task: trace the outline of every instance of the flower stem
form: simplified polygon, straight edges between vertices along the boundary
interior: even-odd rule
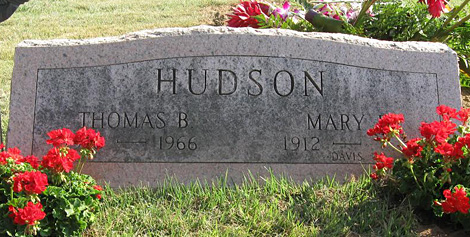
[[[391,146],[389,147],[391,147],[395,150],[399,152],[400,153],[401,153],[403,152],[396,147],[390,142],[387,143]]]
[[[456,28],[458,27],[465,22],[470,19],[470,14],[463,18],[458,22],[453,25],[445,31],[441,33],[438,34],[430,40],[434,42],[441,41],[441,38],[446,36]]]
[[[82,163],[79,171],[79,174],[82,174],[82,170],[86,162],[86,158]]]
[[[407,145],[398,137],[400,136],[395,135],[395,137],[399,142],[402,146],[403,147],[407,147]]]
[[[413,165],[411,163],[410,165],[410,169],[414,179],[420,189],[423,190],[423,189],[419,183],[417,179],[413,169]]]
[[[442,29],[446,27],[451,21],[451,20],[455,18],[460,11],[465,7],[463,6],[466,6],[470,0],[465,0],[452,14],[444,23],[442,27]]]
[[[365,1],[358,16],[355,21],[354,20],[353,26],[357,26],[355,25],[360,22],[360,21],[363,16],[367,11],[377,0],[367,0],[369,1]]]

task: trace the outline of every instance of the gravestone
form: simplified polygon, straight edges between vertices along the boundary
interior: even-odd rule
[[[161,181],[167,176],[176,176],[179,180],[209,179],[227,174],[236,180],[251,172],[255,174],[266,174],[268,168],[298,180],[334,175],[361,174],[373,161],[373,151],[380,149],[379,145],[366,135],[366,131],[377,121],[378,117],[389,112],[404,113],[406,121],[404,127],[410,136],[418,135],[419,122],[436,120],[435,107],[444,104],[457,108],[461,107],[456,54],[443,44],[420,42],[387,42],[340,34],[304,33],[285,30],[215,27],[199,27],[149,30],[130,34],[121,37],[77,40],[24,41],[16,49],[12,87],[8,147],[18,146],[25,154],[44,155],[50,147],[45,142],[47,131],[65,127],[75,130],[84,126],[98,130],[106,139],[106,145],[92,162],[88,163],[85,171],[97,178],[108,181],[114,186]]]

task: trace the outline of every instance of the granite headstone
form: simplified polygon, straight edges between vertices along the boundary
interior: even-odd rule
[[[200,26],[191,28],[159,29],[128,34],[122,37],[79,40],[23,41],[16,50],[11,99],[8,146],[17,146],[26,154],[44,155],[50,147],[44,143],[48,131],[64,127],[74,130],[86,126],[100,131],[108,141],[95,160],[87,165],[86,172],[115,186],[160,181],[168,175],[174,175],[183,181],[197,178],[208,179],[226,174],[238,179],[249,170],[253,173],[265,173],[267,167],[298,180],[333,175],[360,174],[372,161],[373,150],[379,150],[379,145],[366,135],[366,130],[374,124],[379,116],[389,112],[403,113],[406,119],[405,130],[411,135],[416,135],[420,122],[437,119],[434,112],[437,105],[444,104],[457,108],[461,106],[456,54],[446,46],[438,43],[412,42],[401,43],[381,41],[340,34],[302,33],[284,30],[263,30]]]

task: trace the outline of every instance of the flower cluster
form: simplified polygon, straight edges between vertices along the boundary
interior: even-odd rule
[[[259,3],[254,0],[249,1],[244,1],[240,3],[240,4],[233,8],[233,13],[228,15],[230,19],[227,21],[228,26],[233,27],[246,27],[259,28],[259,22],[253,17],[262,14],[268,16],[270,13],[270,5],[263,3]]]
[[[248,27],[257,28],[261,27],[260,22],[257,18],[259,16],[263,16],[264,19],[278,19],[282,22],[287,21],[290,17],[293,21],[297,21],[299,16],[304,18],[305,12],[300,10],[296,8],[292,8],[292,4],[287,1],[280,7],[278,7],[266,2],[258,2],[254,0],[248,1],[241,1],[240,4],[233,8],[233,13],[228,14],[229,19],[226,24],[231,27]],[[280,25],[275,26],[280,28]]]
[[[324,15],[324,16],[338,20],[344,20],[350,22],[356,19],[360,11],[361,4],[359,3],[354,3],[338,2],[332,3],[327,1],[321,0],[320,1],[325,3],[320,3],[314,6],[314,10]],[[370,11],[366,12],[370,15],[372,14]]]
[[[42,227],[41,223],[44,218],[50,218],[45,222],[56,228],[64,228],[59,225],[72,225],[66,220],[55,220],[58,210],[63,212],[66,207],[67,201],[57,199],[66,198],[70,191],[63,191],[72,186],[83,190],[78,193],[70,193],[76,204],[81,194],[85,206],[99,201],[102,197],[102,188],[89,176],[80,174],[85,160],[93,158],[94,154],[105,145],[105,139],[96,131],[85,127],[80,129],[75,133],[66,128],[55,130],[48,133],[49,139],[45,142],[54,146],[43,157],[41,163],[36,156],[22,156],[19,148],[4,148],[3,144],[0,145],[0,188],[0,199],[7,200],[6,204],[0,203],[0,214],[9,217],[14,225],[25,226],[16,230],[0,229],[0,235],[7,234],[3,231],[13,232],[20,230],[27,235],[35,235]],[[77,166],[78,173],[72,172],[76,160],[81,161],[82,166]],[[72,226],[65,226],[75,232],[73,228],[83,228],[83,224],[76,224]],[[43,206],[57,213],[52,215],[45,214]],[[81,210],[75,210],[79,216],[81,211],[93,212],[90,210],[82,210],[84,206],[80,206]],[[92,214],[86,214],[87,221],[92,221]],[[72,148],[75,145],[81,146],[80,152]],[[74,217],[78,222],[83,223],[80,218]],[[90,201],[90,197],[93,197],[96,201]],[[70,183],[79,181],[77,185]],[[52,190],[48,188],[54,186]],[[97,207],[89,207],[94,209]]]
[[[39,223],[39,221],[45,218],[46,214],[42,211],[43,207],[41,203],[34,204],[34,203],[30,201],[27,204],[24,208],[16,208],[12,206],[9,206],[9,210],[10,212],[9,217],[13,219],[14,224],[21,225],[28,225],[33,226]]]
[[[376,136],[374,140],[380,141],[385,145],[393,137],[402,133],[403,133],[403,130],[400,124],[404,122],[404,116],[401,114],[394,114],[390,113],[381,117],[376,125],[372,128],[367,131],[367,135],[372,136]]]
[[[464,187],[454,187],[454,192],[452,193],[449,189],[443,190],[443,194],[446,199],[442,202],[435,201],[435,205],[442,206],[443,212],[448,214],[457,212],[457,211],[462,213],[465,214],[469,213],[470,205],[469,200],[470,200],[467,196],[467,194]]]
[[[470,186],[469,180],[465,175],[470,165],[469,157],[470,151],[470,128],[469,123],[470,109],[459,110],[443,105],[436,107],[436,112],[440,117],[441,121],[422,122],[419,128],[420,137],[408,140],[401,125],[404,121],[404,115],[390,113],[381,117],[373,127],[367,131],[368,136],[373,136],[375,140],[381,142],[382,147],[389,147],[402,154],[401,158],[394,159],[375,152],[374,159],[376,163],[373,167],[375,172],[370,175],[372,179],[387,178],[391,182],[403,182],[397,186],[405,192],[414,192],[410,196],[419,197],[428,196],[430,202],[428,205],[437,207],[436,216],[440,212],[448,214],[458,212],[467,214],[470,207],[470,203],[465,188]],[[433,196],[437,193],[442,194],[446,200],[439,202],[443,196]],[[423,199],[416,202],[426,203]],[[393,144],[394,139],[399,144]],[[454,192],[449,191],[454,187]],[[436,190],[428,189],[432,187]],[[390,175],[387,171],[391,171]]]
[[[343,21],[352,22],[359,15],[361,4],[347,3],[330,3],[328,2],[312,5],[312,9],[304,9],[304,6],[297,4],[293,8],[293,4],[286,0],[280,7],[266,2],[259,2],[255,0],[251,0],[247,1],[242,1],[234,8],[232,13],[228,15],[229,19],[226,24],[231,27],[245,27],[260,28],[262,22],[260,22],[258,16],[262,16],[266,20],[272,20],[277,22],[278,18],[281,22],[285,22],[291,19],[295,24],[301,20],[305,20],[305,15],[307,11],[312,10],[320,15],[325,17]],[[271,26],[284,28],[282,24],[274,24]]]
[[[25,171],[27,172],[20,173],[13,177],[14,183],[13,187],[13,191],[18,193],[22,191],[23,191],[27,194],[41,194],[44,190],[45,192],[46,187],[48,184],[47,175],[39,171]]]
[[[436,18],[440,17],[442,13],[444,13],[448,12],[448,6],[446,1],[444,0],[419,0],[418,2],[423,4],[427,4],[428,6],[428,10],[432,17]]]

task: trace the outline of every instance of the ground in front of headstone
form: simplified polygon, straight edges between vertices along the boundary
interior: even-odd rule
[[[470,108],[470,88],[464,87],[461,88],[462,105],[465,108]]]

